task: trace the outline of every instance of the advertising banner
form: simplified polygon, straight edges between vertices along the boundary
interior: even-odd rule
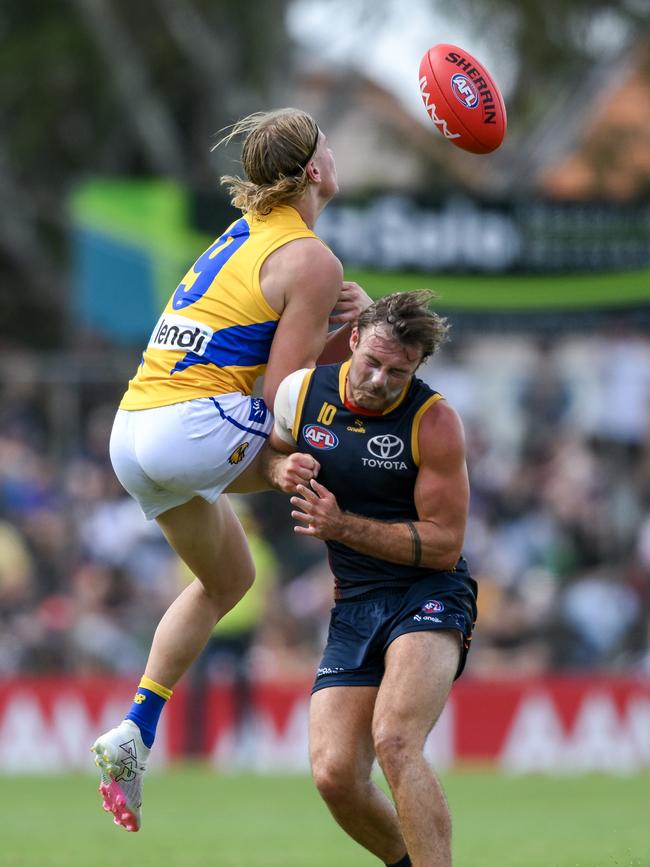
[[[465,763],[489,765],[509,773],[575,774],[596,771],[623,775],[650,768],[650,680],[574,677],[520,681],[461,680],[454,688],[447,706],[426,745],[427,758],[441,770]],[[123,680],[23,679],[0,682],[0,774],[92,771],[89,747],[97,734],[115,725],[129,704],[134,684]],[[200,755],[220,770],[245,770],[259,772],[308,772],[307,735],[309,683],[253,683],[247,706],[236,700],[234,691],[226,684],[211,687],[204,709]],[[186,756],[189,728],[188,697],[181,685],[163,715],[152,757],[154,768]]]

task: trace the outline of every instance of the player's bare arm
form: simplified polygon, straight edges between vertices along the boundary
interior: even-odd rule
[[[419,432],[420,465],[415,487],[415,498],[418,520],[393,523],[368,518],[342,511],[332,493],[314,479],[307,486],[301,483],[297,487],[297,495],[291,498],[293,518],[301,523],[294,528],[296,533],[321,539],[338,541],[360,552],[392,562],[419,565],[440,570],[452,569],[456,564],[462,549],[469,499],[469,489],[465,459],[464,436],[461,422],[455,411],[446,402],[438,401],[423,415]]]
[[[268,406],[272,406],[279,383],[288,374],[300,368],[314,367],[326,344],[329,317],[335,307],[342,288],[343,269],[338,259],[319,240],[306,238],[291,242],[273,253],[262,266],[260,281],[263,293],[268,302],[281,316],[273,341],[264,380],[263,396]]]
[[[350,354],[350,337],[352,329],[360,314],[364,310],[371,304],[372,300],[358,283],[350,281],[343,281],[342,288],[335,307],[329,318],[330,325],[341,325],[338,329],[329,333],[323,351],[318,359],[318,364],[328,364],[347,359]]]
[[[311,455],[294,451],[295,447],[280,438],[275,431],[272,431],[266,444],[260,453],[259,464],[259,471],[263,477],[272,487],[285,493],[295,494],[299,485],[308,485],[318,474],[320,466],[317,460]]]

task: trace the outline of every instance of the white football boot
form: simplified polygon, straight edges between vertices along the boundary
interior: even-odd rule
[[[150,751],[144,744],[138,727],[132,720],[123,720],[119,725],[99,737],[90,749],[95,753],[95,762],[101,773],[99,791],[102,796],[104,810],[113,814],[115,824],[120,825],[128,831],[138,831],[141,826],[141,814],[143,777]]]

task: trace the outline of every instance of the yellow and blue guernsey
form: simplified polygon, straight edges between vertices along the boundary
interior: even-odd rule
[[[138,370],[128,387],[120,405],[121,410],[138,410],[167,405],[197,398],[237,392],[250,396],[255,381],[265,370],[280,315],[265,300],[260,287],[260,271],[263,263],[272,252],[292,240],[307,237],[317,237],[306,225],[297,211],[289,206],[278,206],[265,216],[246,214],[230,226],[198,259],[173,294],[154,329]]]

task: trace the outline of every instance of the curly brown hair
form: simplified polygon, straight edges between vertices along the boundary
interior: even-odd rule
[[[306,168],[318,145],[319,129],[314,119],[304,111],[293,108],[284,108],[278,110],[254,113],[235,123],[226,136],[219,141],[217,146],[230,141],[241,134],[244,138],[241,161],[246,178],[226,175],[221,178],[221,184],[226,186],[231,196],[231,204],[244,212],[250,212],[260,215],[268,214],[274,206],[289,203],[304,193],[309,184]]]
[[[432,311],[431,305],[438,297],[433,291],[426,289],[404,292],[396,292],[385,296],[372,304],[362,312],[356,323],[360,333],[369,328],[383,326],[388,328],[394,338],[403,345],[417,348],[422,354],[422,361],[435,353],[448,337],[450,326],[447,319]]]

